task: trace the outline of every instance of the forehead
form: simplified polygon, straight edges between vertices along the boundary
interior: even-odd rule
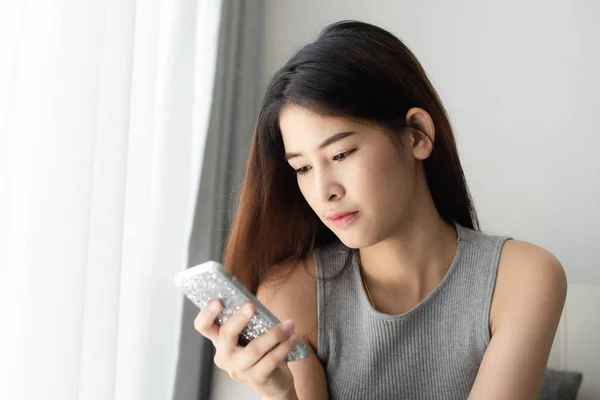
[[[310,110],[293,105],[289,105],[282,109],[279,118],[279,123],[285,147],[300,146],[304,143],[320,142],[335,133],[345,131],[357,129],[359,123],[350,119],[342,117],[334,117],[322,115]]]

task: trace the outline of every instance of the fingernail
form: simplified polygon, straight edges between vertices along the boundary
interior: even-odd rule
[[[215,312],[219,309],[220,305],[218,300],[215,300],[211,302],[209,306],[209,310]]]
[[[298,338],[299,337],[295,334],[297,333],[293,333],[289,338],[290,341],[296,341]]]
[[[283,332],[288,334],[292,332],[294,329],[294,325],[293,321],[289,320],[285,320],[281,325],[281,328]]]
[[[250,317],[254,315],[254,312],[251,305],[249,304],[248,304],[243,307],[243,312],[246,316]]]

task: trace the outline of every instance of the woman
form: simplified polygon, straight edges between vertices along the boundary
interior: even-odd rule
[[[233,378],[246,382],[266,399],[386,399],[390,398],[477,399],[534,399],[539,389],[566,296],[566,276],[560,263],[550,252],[529,243],[480,232],[446,111],[418,61],[399,39],[379,27],[355,21],[342,21],[328,26],[315,41],[302,48],[275,74],[267,90],[254,133],[237,213],[224,254],[224,263],[280,320],[288,320],[244,347],[237,346],[238,335],[255,310],[249,303],[219,328],[213,323],[221,303],[200,312],[195,323],[196,329],[216,345],[215,363]],[[280,363],[298,340],[303,340],[312,351],[307,359],[286,364]]]

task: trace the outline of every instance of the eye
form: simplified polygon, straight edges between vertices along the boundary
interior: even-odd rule
[[[341,161],[345,159],[357,149],[353,149],[345,152],[341,153],[338,154],[333,157],[334,161]]]
[[[309,168],[308,166],[305,166],[294,170],[297,175],[302,175],[308,172]]]
[[[333,160],[339,162],[344,160],[357,149],[352,149],[345,152],[337,154],[333,156]],[[310,169],[310,167],[309,166],[305,166],[294,170],[297,175],[303,175],[307,173]]]

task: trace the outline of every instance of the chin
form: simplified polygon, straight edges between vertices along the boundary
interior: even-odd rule
[[[340,241],[347,247],[353,249],[358,249],[362,248],[369,247],[379,242],[369,235],[365,235],[364,232],[351,233],[349,232],[334,232]]]

